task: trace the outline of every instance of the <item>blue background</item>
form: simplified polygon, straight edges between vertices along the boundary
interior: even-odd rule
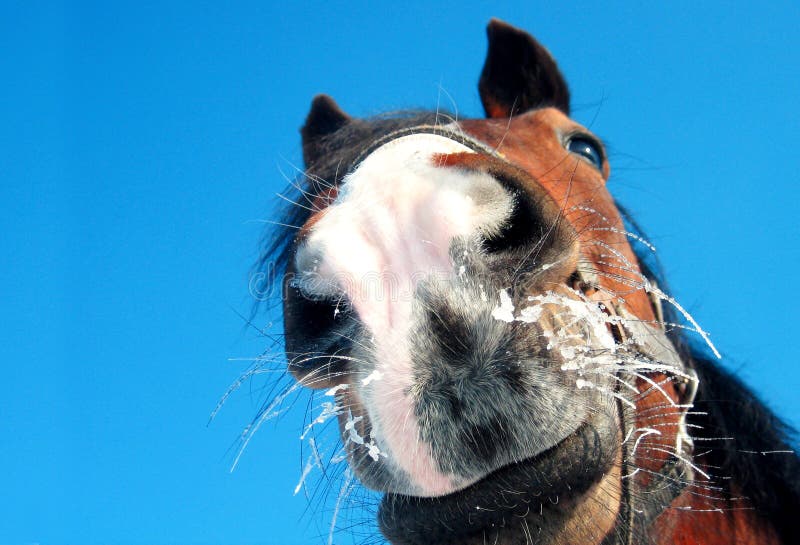
[[[493,14],[530,31],[554,53],[572,87],[576,118],[609,142],[612,158],[611,190],[635,213],[657,247],[675,295],[713,336],[728,367],[736,370],[790,423],[800,424],[797,362],[798,177],[800,64],[799,3],[677,3],[647,8],[573,1],[556,8],[549,2],[431,4],[423,1],[390,8],[352,1],[299,5],[290,2],[218,3],[4,3],[0,15],[0,238],[2,242],[0,356],[0,544],[325,544],[339,481],[292,496],[304,462],[299,436],[307,400],[301,397],[282,419],[259,430],[233,473],[229,472],[240,433],[266,398],[275,374],[266,373],[233,395],[210,426],[207,418],[226,389],[262,350],[279,358],[281,348],[257,330],[280,318],[266,311],[250,329],[239,315],[249,313],[248,276],[266,219],[273,218],[279,192],[301,161],[298,130],[314,93],[329,92],[354,116],[415,106],[457,108],[460,116],[482,115],[475,85],[485,50],[484,25]],[[370,499],[356,492],[341,524],[369,519]],[[335,543],[350,543],[346,532],[335,535]]]

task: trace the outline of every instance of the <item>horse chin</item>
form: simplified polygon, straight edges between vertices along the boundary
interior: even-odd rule
[[[564,539],[589,537],[594,532],[599,543],[613,525],[619,511],[620,494],[619,423],[617,415],[600,412],[555,446],[531,458],[502,467],[462,490],[440,497],[419,497],[389,493],[384,495],[378,517],[381,530],[392,544],[412,545],[512,543],[538,535],[559,544]],[[617,503],[609,502],[608,497],[616,494]],[[600,492],[604,495],[601,503],[594,496]]]

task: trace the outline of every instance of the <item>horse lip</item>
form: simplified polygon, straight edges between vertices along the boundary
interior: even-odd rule
[[[612,466],[614,447],[617,439],[608,422],[593,423],[585,422],[578,429],[552,448],[526,460],[500,468],[465,489],[444,496],[428,498],[386,494],[381,502],[378,517],[381,530],[390,541],[413,545],[432,544],[438,536],[447,541],[473,535],[487,528],[505,525],[510,516],[523,517],[534,510],[567,508],[559,504],[559,495],[574,499],[586,492]]]

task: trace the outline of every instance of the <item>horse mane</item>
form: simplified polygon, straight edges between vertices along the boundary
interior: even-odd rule
[[[800,543],[800,525],[797,520],[797,510],[800,505],[800,458],[796,453],[797,431],[781,419],[733,372],[722,367],[708,351],[706,346],[688,338],[686,330],[672,327],[667,333],[683,359],[696,370],[699,382],[693,410],[686,416],[695,442],[695,457],[711,468],[718,481],[715,485],[722,486],[731,497],[747,498],[761,518],[772,524],[784,543]],[[660,264],[651,249],[634,241],[633,245],[643,273],[669,293]],[[641,229],[626,209],[617,204],[628,231],[645,238]],[[674,308],[665,305],[664,314],[666,323],[680,323],[680,318]]]

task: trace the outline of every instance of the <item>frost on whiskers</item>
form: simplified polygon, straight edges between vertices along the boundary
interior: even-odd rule
[[[337,464],[347,461],[345,448],[349,442],[364,448],[367,455],[375,461],[378,461],[380,457],[387,457],[386,453],[382,452],[371,437],[363,438],[356,427],[363,420],[363,416],[354,416],[350,410],[338,404],[336,394],[349,388],[349,384],[343,383],[329,389],[325,393],[325,397],[332,397],[335,401],[325,401],[317,408],[318,414],[306,427],[300,437],[300,441],[305,441],[311,453],[308,458],[294,492],[296,494],[302,489],[312,469],[324,470],[315,438],[311,433],[316,427],[324,424],[332,418],[346,414],[347,418],[344,425],[344,434],[345,442],[330,459],[330,463]],[[366,385],[383,377],[378,371],[374,371],[361,382]]]
[[[576,389],[591,389],[616,399],[635,412],[637,399],[644,395],[636,381],[641,381],[647,391],[655,391],[664,401],[654,409],[679,409],[682,413],[677,425],[674,445],[667,445],[668,452],[686,465],[690,470],[710,480],[711,476],[692,463],[690,457],[693,441],[688,431],[686,416],[691,410],[697,383],[696,373],[685,366],[660,323],[647,323],[628,314],[623,307],[608,308],[613,302],[598,301],[577,290],[563,287],[561,292],[550,291],[539,295],[526,296],[517,310],[506,288],[498,291],[498,303],[493,312],[494,319],[507,323],[552,324],[551,328],[542,328],[547,350],[557,353],[561,371],[574,373]],[[627,431],[622,443],[630,445],[625,458],[636,468],[622,478],[628,478],[642,470],[635,465],[635,454],[649,437],[662,436],[662,430],[645,425],[636,425]],[[665,391],[666,382],[682,383],[687,393],[683,405]],[[674,300],[664,295],[663,299],[685,313]],[[649,450],[660,450],[650,443]],[[644,421],[658,415],[653,412]],[[687,314],[687,320],[697,325]]]
[[[499,302],[492,313],[494,318],[503,322],[538,323],[544,320],[555,323],[554,328],[543,328],[543,335],[547,341],[546,350],[558,352],[563,362],[560,370],[574,372],[577,377],[575,382],[577,389],[592,388],[617,398],[633,408],[631,397],[640,393],[635,385],[622,378],[620,373],[627,373],[648,382],[657,389],[662,389],[648,377],[646,373],[662,373],[688,380],[694,380],[694,376],[685,370],[680,358],[660,327],[628,316],[623,309],[609,309],[605,303],[593,300],[581,292],[568,288],[563,292],[549,291],[539,295],[526,296],[524,308],[516,309],[507,289],[501,289],[498,293]],[[612,379],[630,392],[626,395],[597,384],[594,376]],[[665,399],[675,405],[671,397],[664,393]],[[622,339],[615,338],[614,330]],[[547,319],[557,315],[558,320]]]
[[[234,470],[253,438],[263,425],[285,413],[297,402],[304,403],[306,394],[310,396],[309,409],[310,415],[299,436],[304,462],[293,491],[294,495],[303,493],[309,502],[317,504],[317,509],[332,509],[327,543],[332,544],[334,535],[343,515],[347,517],[347,524],[367,524],[360,510],[355,509],[369,493],[357,487],[355,478],[347,463],[346,445],[352,443],[365,450],[365,454],[374,458],[385,456],[369,437],[362,437],[357,428],[361,418],[352,414],[342,401],[350,385],[345,383],[330,388],[318,394],[307,389],[308,384],[316,378],[300,381],[293,379],[286,371],[285,356],[268,351],[255,358],[247,358],[252,364],[225,392],[210,416],[212,421],[231,396],[249,382],[253,383],[258,377],[268,375],[267,386],[273,389],[252,420],[239,434],[238,445],[230,470]],[[344,419],[347,435],[342,445],[337,426],[327,426],[340,418]],[[293,361],[298,364],[320,358],[314,355],[297,355]],[[381,379],[380,374],[374,373],[361,379],[366,384]],[[331,496],[324,491],[330,487],[339,491]]]

